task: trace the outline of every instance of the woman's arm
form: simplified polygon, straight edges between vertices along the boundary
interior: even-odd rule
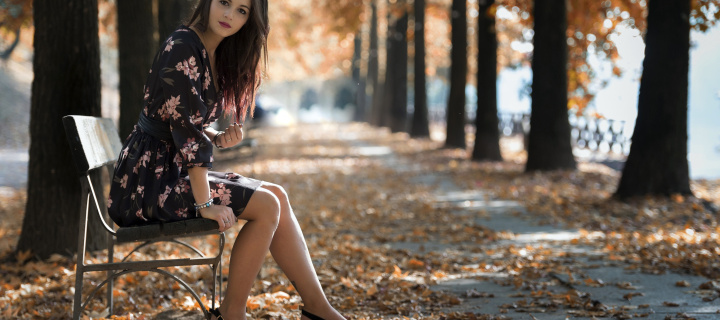
[[[214,139],[217,134],[221,133],[221,131],[217,131],[217,130],[211,127],[207,127],[203,129],[205,133],[211,141]]]
[[[195,203],[201,204],[207,202],[211,197],[211,195],[208,180],[208,171],[209,171],[207,167],[194,167],[188,169],[188,175],[190,180],[192,193],[195,199]]]
[[[227,128],[223,131],[218,131],[213,128],[208,127],[203,130],[210,140],[214,143],[216,147],[221,148],[231,147],[241,142],[243,138],[243,124],[238,124],[234,123]]]
[[[200,204],[204,203],[211,199],[210,189],[208,179],[208,167],[194,167],[188,169],[188,174],[190,181],[192,193],[195,199],[195,203]],[[219,205],[212,205],[212,206],[204,208],[198,210],[201,216],[205,218],[217,221],[219,225],[219,230],[222,232],[230,228],[237,220],[230,207]]]
[[[218,140],[217,142],[215,138],[220,139],[223,132],[222,131],[218,131],[215,129],[211,127],[207,127],[203,129],[203,130],[210,140],[215,146],[219,148],[224,148],[223,147]]]

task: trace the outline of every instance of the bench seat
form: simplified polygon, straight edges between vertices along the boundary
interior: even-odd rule
[[[204,234],[217,234],[219,227],[217,222],[213,220],[201,218],[193,219],[166,223],[159,223],[140,226],[118,228],[116,231],[116,238],[118,243],[123,243],[144,241],[153,240],[160,240],[172,238],[180,238],[186,236],[196,236]]]

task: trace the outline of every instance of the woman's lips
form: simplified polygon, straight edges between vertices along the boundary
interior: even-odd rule
[[[219,22],[220,25],[225,28],[231,28],[231,26],[227,23],[223,22]]]

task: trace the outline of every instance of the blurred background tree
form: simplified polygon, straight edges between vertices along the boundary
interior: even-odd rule
[[[408,80],[408,46],[407,37],[409,14],[409,7],[404,0],[396,0],[394,4],[390,6],[388,18],[389,20],[386,46],[387,48],[387,62],[385,82],[385,100],[381,108],[386,111],[382,125],[390,127],[392,132],[407,132],[407,98],[408,88],[407,84]]]
[[[196,0],[157,0],[155,12],[157,12],[157,20],[158,44],[161,45],[175,29],[187,19],[191,13]],[[147,2],[154,3],[151,1],[145,1]]]
[[[567,106],[567,67],[568,51],[566,35],[567,27],[567,19],[566,0],[534,0],[534,27],[532,67],[533,74],[530,128],[527,150],[528,156],[525,171],[567,169],[575,169],[576,164],[572,151]]]
[[[500,136],[498,128],[497,87],[498,51],[496,24],[495,14],[498,8],[494,0],[480,0],[478,10],[477,35],[477,76],[476,80],[477,88],[477,100],[475,122],[475,139],[472,156],[473,160],[503,161],[500,152]]]
[[[384,94],[384,73],[381,77],[380,61],[379,32],[379,21],[380,14],[379,9],[379,4],[385,0],[371,0],[371,6],[372,14],[370,22],[370,48],[367,74],[369,78],[373,83],[371,95],[371,102],[369,105],[370,109],[368,122],[375,125],[381,125],[382,118],[381,107]]]
[[[143,101],[143,91],[145,82],[158,46],[156,37],[158,24],[153,13],[153,1],[141,0],[122,0],[117,3],[117,16],[118,60],[120,102],[119,132],[122,140],[128,136],[132,131],[144,106]],[[173,13],[177,9],[172,9]]]
[[[363,110],[363,116],[359,121],[370,121],[375,118],[371,115],[376,111],[374,107],[377,102],[381,85],[379,81],[379,64],[378,23],[378,15],[377,0],[370,0],[370,8],[371,14],[368,39],[369,43],[368,52],[366,56],[367,61],[366,80],[366,95],[368,98],[366,101],[366,107],[371,109],[371,111]]]
[[[363,42],[362,29],[355,33],[354,43],[354,47],[352,61],[352,71],[351,71],[354,88],[353,95],[355,107],[355,111],[353,119],[355,121],[365,121],[365,109],[366,97],[365,93],[366,89],[366,79],[361,75],[363,61],[362,57],[363,53]]]
[[[452,0],[451,19],[452,31],[451,40],[452,44],[451,51],[450,91],[448,99],[446,117],[446,137],[445,146],[449,147],[465,149],[466,145],[465,122],[466,124],[465,105],[466,97],[465,92],[465,88],[467,81],[467,29],[467,4],[466,0]]]
[[[687,156],[687,105],[690,35],[690,1],[650,1],[647,20],[646,49],[638,105],[638,115],[630,151],[616,195],[620,197],[649,194],[691,194]]]
[[[632,138],[633,142],[615,195],[620,198],[651,194],[669,196],[674,194],[691,195],[688,160],[688,124],[688,80],[690,53],[690,32],[691,28],[704,32],[720,20],[720,8],[717,1],[707,0],[693,1],[650,1],[648,7],[645,40],[646,45],[638,104],[638,115]]]
[[[413,115],[410,132],[411,136],[417,138],[428,138],[430,134],[429,129],[429,124],[427,98],[426,75],[426,67],[425,30],[426,26],[425,19],[425,0],[414,0],[413,12],[414,16],[414,28],[413,32],[414,52],[413,62],[414,66],[413,73],[414,97],[414,102]]]

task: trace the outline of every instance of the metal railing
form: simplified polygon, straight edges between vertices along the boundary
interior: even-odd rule
[[[630,136],[624,133],[626,121],[582,116],[577,116],[573,114],[569,116],[569,121],[571,128],[571,143],[574,148],[585,149],[593,152],[610,153],[625,156],[629,153],[631,141]],[[501,135],[508,137],[521,135],[526,136],[530,130],[530,114],[524,113],[498,113],[498,129]],[[445,120],[444,109],[430,113],[430,121],[435,123],[444,124]],[[475,125],[474,120],[470,120],[466,123],[471,127]]]

